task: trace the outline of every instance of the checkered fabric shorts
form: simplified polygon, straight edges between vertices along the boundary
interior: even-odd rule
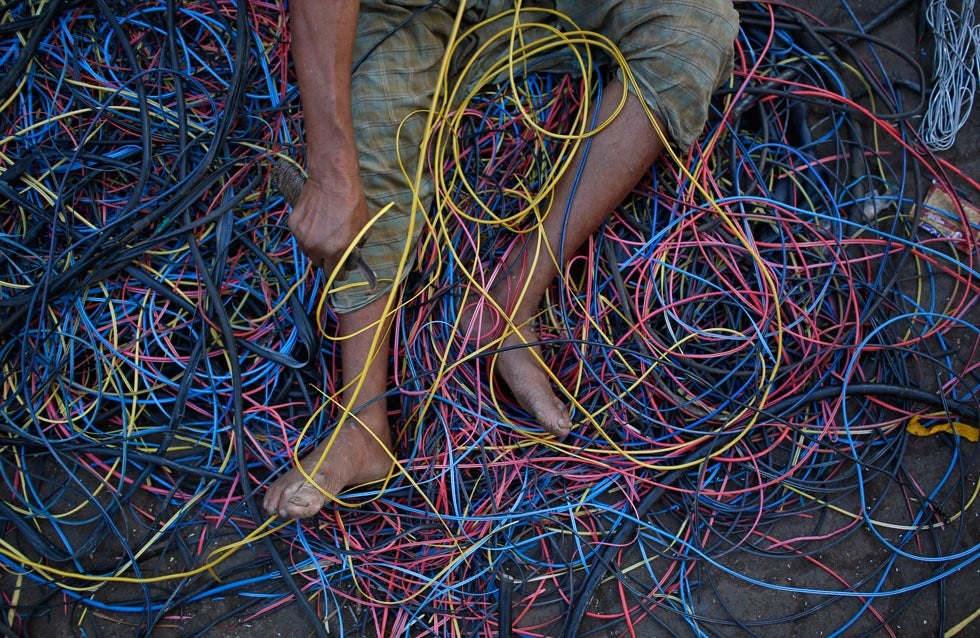
[[[454,0],[434,4],[421,0],[397,2],[361,1],[354,57],[356,67],[352,80],[355,129],[360,155],[362,181],[371,213],[394,204],[374,225],[362,254],[378,275],[378,285],[373,294],[356,270],[332,292],[332,306],[339,313],[354,311],[391,289],[422,228],[421,219],[411,219],[412,195],[397,159],[400,153],[410,180],[415,174],[420,142],[425,128],[425,116],[417,115],[406,119],[407,114],[428,109],[458,6]],[[711,92],[730,76],[738,17],[729,0],[632,0],[554,0],[522,3],[525,19],[540,23],[548,19],[534,8],[551,8],[569,17],[580,29],[605,35],[619,48],[637,82],[637,90],[664,126],[674,147],[685,150],[699,137],[706,121]],[[464,28],[513,8],[513,0],[469,1],[464,16]],[[431,201],[431,182],[424,181],[420,195],[422,208]],[[489,28],[508,28],[513,20],[497,20]],[[467,45],[473,51],[482,35],[478,32]],[[479,59],[490,61],[495,56],[484,53]]]

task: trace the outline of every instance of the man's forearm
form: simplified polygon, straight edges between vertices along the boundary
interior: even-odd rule
[[[290,0],[290,25],[292,36],[292,54],[300,90],[307,144],[307,167],[312,178],[329,167],[333,170],[357,170],[356,144],[354,138],[350,87],[353,52],[359,6],[357,0]]]
[[[308,178],[286,221],[298,244],[314,264],[333,272],[344,253],[368,222],[368,212],[360,177],[358,149],[355,141],[351,99],[352,60],[360,3],[350,0],[290,0],[290,13],[293,61],[299,83],[306,139],[306,161]]]

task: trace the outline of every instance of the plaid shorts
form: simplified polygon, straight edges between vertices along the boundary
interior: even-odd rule
[[[392,2],[369,0],[361,2],[354,56],[355,70],[352,79],[353,114],[360,157],[361,174],[369,209],[372,213],[394,204],[374,225],[361,253],[378,275],[378,286],[372,293],[357,270],[330,292],[336,312],[351,312],[385,293],[407,272],[423,220],[411,217],[412,193],[408,185],[415,176],[427,110],[459,5],[449,0],[434,5],[424,0]],[[619,48],[637,83],[637,89],[654,114],[665,125],[672,144],[681,150],[690,147],[701,133],[706,122],[711,92],[730,76],[738,18],[730,0],[541,0],[521,3],[528,20],[541,23],[550,19],[533,8],[554,9],[569,17],[580,29],[602,34]],[[463,29],[513,8],[513,0],[470,1],[465,11]],[[423,177],[417,210],[423,210],[432,198],[431,182]],[[513,23],[511,19],[496,20],[488,28],[506,29]],[[472,52],[479,44],[479,31],[465,44]],[[506,55],[507,38],[500,38],[500,55]],[[479,59],[490,62],[498,55],[482,53]]]

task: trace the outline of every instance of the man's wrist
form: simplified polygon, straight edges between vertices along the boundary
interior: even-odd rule
[[[356,149],[344,150],[334,145],[322,151],[311,147],[307,148],[306,168],[309,179],[324,183],[335,183],[339,186],[345,184],[359,186],[360,181],[359,168]]]

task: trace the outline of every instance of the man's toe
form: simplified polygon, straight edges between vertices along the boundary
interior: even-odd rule
[[[283,495],[279,512],[282,518],[304,518],[316,514],[322,507],[324,503],[324,497],[321,491],[315,486],[307,481],[303,481],[294,489]]]

